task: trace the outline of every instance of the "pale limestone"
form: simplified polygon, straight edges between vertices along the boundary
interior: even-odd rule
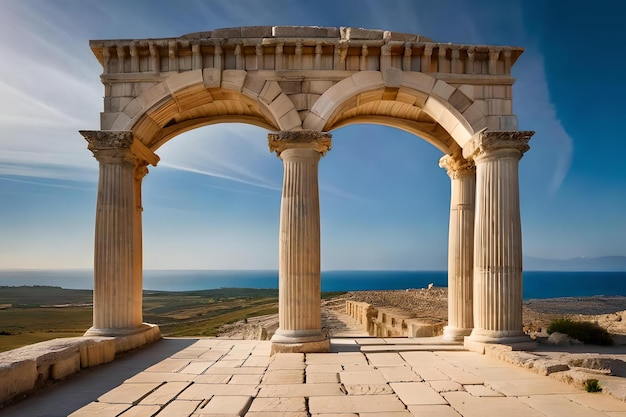
[[[534,395],[527,397],[520,397],[521,401],[527,404],[547,417],[560,417],[564,416],[571,417],[606,417],[605,413],[598,411],[572,401],[564,397],[553,395]]]
[[[463,417],[455,411],[451,406],[443,405],[413,405],[408,407],[413,417]]]
[[[217,362],[208,362],[202,361],[200,362],[193,362],[189,364],[179,371],[179,373],[186,374],[194,374],[198,375],[203,373],[210,367]]]
[[[372,384],[384,384],[387,382],[385,378],[381,372],[377,370],[368,370],[370,371],[357,372],[359,371],[344,372],[340,372],[339,375],[340,381],[345,385]]]
[[[387,384],[351,384],[353,385],[344,384],[344,387],[348,395],[372,395],[393,394],[394,392],[391,387]]]
[[[161,417],[179,417],[190,416],[200,405],[202,401],[179,400],[175,400],[170,403],[166,405],[158,415]]]
[[[306,412],[305,397],[286,397],[288,398],[279,397],[275,398],[256,398],[253,400],[249,410],[251,412],[267,411],[272,412]]]
[[[216,395],[210,399],[207,405],[195,412],[199,415],[214,415],[223,414],[228,415],[243,416],[248,409],[253,398],[246,396],[222,396]]]
[[[504,395],[491,389],[483,385],[464,385],[465,390],[473,396],[478,397],[500,397]]]
[[[439,393],[457,391],[464,391],[464,386],[455,381],[449,380],[440,381],[442,380],[436,380],[434,381],[429,381],[428,384],[432,389]]]
[[[119,417],[152,417],[160,410],[160,406],[156,405],[138,405],[129,409],[120,415]]]
[[[140,404],[145,405],[164,405],[170,402],[175,398],[190,385],[190,382],[169,382],[164,384],[160,386],[153,392],[146,397],[141,400]]]
[[[595,393],[580,393],[564,396],[566,398],[579,404],[605,412],[626,412],[626,402],[617,400],[606,396],[607,395],[599,395]]]
[[[94,321],[87,335],[116,336],[116,351],[130,350],[160,338],[159,330],[142,322],[142,177],[159,161],[154,151],[177,134],[210,122],[242,122],[285,133],[330,131],[349,124],[374,122],[400,128],[421,137],[458,163],[474,161],[477,165],[475,198],[484,211],[471,216],[470,187],[463,185],[467,199],[458,201],[453,189],[450,230],[451,309],[447,337],[458,341],[473,328],[469,346],[484,350],[481,344],[519,342],[521,309],[521,230],[517,194],[517,163],[500,151],[476,150],[476,144],[496,134],[499,145],[520,134],[529,138],[532,132],[517,132],[517,117],[513,113],[511,68],[524,50],[516,47],[440,43],[422,36],[368,29],[273,26],[258,26],[220,29],[165,39],[93,40],[89,45],[102,67],[101,82],[106,86],[100,131],[82,131],[100,165],[94,255]],[[319,328],[319,210],[317,198],[317,165],[301,178],[290,176],[299,162],[289,161],[291,150],[281,156],[285,164],[285,184],[299,184],[299,197],[306,202],[308,218],[286,203],[281,210],[281,235],[290,237],[279,242],[279,309],[280,323],[271,352],[327,352],[331,345]],[[474,295],[468,293],[470,258],[483,260],[472,268]],[[485,224],[497,217],[512,228],[489,229]],[[58,378],[75,368],[66,361],[54,373]],[[307,164],[327,151],[311,147]],[[306,274],[314,276],[301,290],[293,290]],[[508,253],[506,265],[486,254]],[[495,174],[485,167],[491,164],[504,168]],[[475,323],[470,323],[472,302],[476,308]],[[469,232],[473,226],[475,242],[467,243]],[[309,237],[301,236],[300,228],[313,231]],[[289,252],[305,246],[310,245],[300,253]],[[218,366],[240,366],[224,362]]]
[[[229,382],[229,384],[236,384],[253,385],[258,384],[261,382],[262,376],[260,375],[233,375]]]
[[[137,402],[161,385],[160,383],[125,383],[104,394],[98,398],[98,401],[105,403],[133,404]]]
[[[384,412],[384,413],[401,411],[405,411],[405,405],[400,401],[396,395],[376,395],[374,396],[343,396],[321,397],[312,397],[309,401],[309,408],[312,415],[326,413],[333,413],[355,412],[359,413],[370,412]]]
[[[367,353],[366,356],[369,363],[377,367],[392,366],[394,367],[399,366],[403,366],[405,362],[402,358],[398,353]]]
[[[402,366],[398,367],[381,367],[379,370],[382,374],[387,382],[422,382],[422,378],[413,371],[410,367],[406,366]]]
[[[255,385],[216,384],[194,383],[179,395],[176,399],[185,400],[201,400],[210,398],[213,396],[246,396],[253,397],[257,395],[259,386]]]
[[[70,414],[68,417],[92,417],[96,416],[101,417],[117,417],[121,413],[128,409],[132,405],[126,404],[110,404],[97,402],[93,402]]]
[[[518,399],[511,397],[472,397],[468,392],[452,392],[444,394],[445,399],[449,402],[452,407],[464,417],[545,417],[542,413],[540,413]]]
[[[447,404],[446,400],[434,390],[425,383],[415,382],[409,382],[407,383],[390,383],[390,385],[403,403],[407,405],[430,405]]]
[[[339,377],[338,373],[314,373],[306,375],[306,379],[307,383],[317,384],[324,383],[339,383]]]
[[[141,372],[124,381],[132,383],[147,382],[160,382],[193,381],[196,376],[189,374],[183,374],[168,372]],[[228,377],[223,383],[228,382]]]
[[[267,384],[293,384],[304,383],[304,371],[297,369],[281,369],[279,370],[268,370],[263,377],[262,383]]]
[[[258,398],[267,397],[307,397],[324,396],[345,395],[345,393],[341,391],[339,383],[331,384],[315,384],[306,382],[306,384],[294,384],[278,385],[280,384],[266,385],[262,386],[257,396]]]
[[[551,379],[543,378],[539,377],[534,378],[514,379],[516,380],[491,381],[485,382],[485,385],[508,396],[516,396],[539,395],[543,394],[547,392],[558,394],[578,393],[580,389]]]

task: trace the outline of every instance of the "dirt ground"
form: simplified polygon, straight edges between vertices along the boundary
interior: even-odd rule
[[[574,320],[597,322],[611,333],[626,335],[626,297],[608,297],[598,296],[594,297],[540,299],[526,300],[523,305],[523,323],[525,332],[536,332],[547,328],[551,321],[557,318],[570,318]],[[447,305],[447,288],[434,287],[429,289],[389,290],[385,291],[355,291],[322,301],[323,308],[345,312],[345,301],[350,300],[369,303],[375,307],[395,311],[399,317],[417,318],[426,323],[447,323],[448,312]],[[272,315],[251,318],[244,322],[238,322],[223,326],[218,333],[221,337],[244,338],[263,338],[262,328],[274,330],[278,327],[278,316]]]

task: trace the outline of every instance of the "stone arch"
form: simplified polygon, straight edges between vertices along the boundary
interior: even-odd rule
[[[135,137],[153,152],[170,139],[188,130],[207,125],[219,123],[243,123],[255,125],[272,131],[291,130],[300,130],[300,119],[294,106],[276,81],[268,80],[256,74],[240,70],[213,71],[209,70],[196,70],[172,75],[162,82],[152,86],[130,101],[113,119],[110,130],[132,131]]]
[[[284,189],[299,198],[282,199],[287,214],[281,218],[279,276],[281,322],[275,345],[287,351],[326,350],[330,344],[322,333],[319,308],[319,239],[318,159],[331,149],[330,130],[353,123],[377,123],[403,129],[426,139],[445,154],[439,162],[451,179],[449,266],[449,325],[443,335],[457,341],[470,334],[466,344],[479,350],[482,343],[506,343],[527,342],[521,330],[521,226],[519,212],[518,163],[533,132],[517,131],[517,119],[512,110],[512,66],[524,51],[520,47],[440,43],[419,35],[346,27],[259,26],[228,28],[162,39],[90,41],[90,46],[103,69],[101,80],[106,90],[99,131],[81,131],[100,165],[96,217],[94,272],[94,324],[87,334],[132,338],[125,346],[134,347],[159,333],[142,323],[141,304],[142,270],[141,189],[147,166],[159,163],[155,151],[166,141],[187,130],[213,123],[238,122],[253,124],[276,132],[268,134],[269,148],[284,162]]]
[[[446,154],[458,154],[476,132],[484,127],[486,120],[483,114],[474,108],[474,100],[466,95],[462,90],[426,74],[414,72],[406,72],[391,68],[383,72],[375,71],[363,71],[356,73],[332,86],[314,103],[308,116],[302,124],[305,129],[329,131],[345,125],[367,122],[396,127],[422,137]],[[473,124],[468,118],[472,116]]]

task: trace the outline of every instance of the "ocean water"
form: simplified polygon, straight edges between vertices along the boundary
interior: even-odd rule
[[[524,299],[541,298],[594,296],[626,296],[626,272],[558,272],[524,271],[523,294]],[[255,271],[181,270],[145,270],[144,275],[144,290],[183,291],[209,289],[225,287],[246,288],[278,288],[278,271]],[[439,287],[447,287],[447,271],[323,271],[322,276],[322,291],[377,290],[400,290],[410,288],[425,288],[431,283]],[[76,289],[93,289],[93,270],[0,270],[0,286],[42,285]]]

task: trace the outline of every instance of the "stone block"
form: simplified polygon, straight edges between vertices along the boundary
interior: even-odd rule
[[[282,412],[306,412],[305,397],[290,397],[286,398],[280,397],[274,398],[255,398],[252,403],[248,411],[251,412],[271,412],[275,413]],[[317,399],[321,397],[313,397]],[[325,396],[320,398],[326,398]]]
[[[302,82],[302,92],[305,93],[319,94],[320,95],[333,86],[336,82],[329,80],[306,80]]]
[[[279,84],[274,81],[266,82],[263,87],[258,97],[264,102],[268,104],[272,103],[282,92]]]
[[[451,406],[445,405],[414,405],[407,407],[413,417],[463,417],[455,411]]]
[[[512,100],[508,99],[488,99],[484,101],[487,103],[488,111],[487,109],[489,115],[512,115]]]
[[[125,383],[102,395],[97,400],[102,403],[121,404],[135,404],[162,384],[158,382],[153,383]]]
[[[409,382],[407,383],[390,383],[390,385],[403,403],[407,405],[436,405],[441,404],[443,405],[448,404],[446,400],[434,390],[425,383],[415,382]]]
[[[430,94],[435,84],[436,79],[432,77],[422,73],[418,72],[403,72],[402,77],[402,85],[405,87],[411,88],[424,93]]]
[[[422,378],[413,371],[411,367],[405,366],[394,366],[392,367],[381,367],[379,370],[382,374],[384,378],[387,382],[423,382]]]
[[[242,91],[244,84],[246,78],[247,72],[243,70],[224,70],[222,73],[221,87],[227,89],[238,91]]]
[[[72,352],[69,356],[60,357],[53,361],[51,365],[50,364],[49,375],[50,379],[54,380],[58,380],[63,378],[80,370],[80,353],[80,351]]]
[[[38,377],[36,359],[26,359],[9,362],[0,355],[0,404],[7,402],[21,394],[27,393],[35,388]]]
[[[199,70],[194,70],[177,73],[174,75],[170,76],[166,79],[166,83],[171,93],[175,93],[175,92],[197,84],[203,84],[203,74],[202,70],[198,69]]]
[[[168,87],[167,83],[160,83],[147,90],[137,98],[143,109],[149,109],[156,104],[161,101],[171,97],[171,93]]]
[[[443,99],[447,101],[456,89],[449,84],[441,80],[437,80],[432,90],[432,94],[434,94]]]
[[[199,416],[208,415],[212,416],[223,415],[244,416],[252,401],[252,398],[247,396],[219,396],[215,395],[202,409],[196,410],[195,414]]]
[[[403,366],[405,363],[404,359],[397,353],[391,352],[385,352],[381,353],[369,353],[366,355],[368,360],[370,364],[377,367],[390,366]]]
[[[344,385],[346,391],[348,395],[374,395],[393,394],[393,391],[389,385],[385,384],[355,384],[353,385]]]
[[[113,361],[115,357],[115,342],[114,338],[100,337],[94,337],[92,338],[86,338],[85,343],[81,344],[80,349],[80,364],[82,368],[94,366]]]
[[[263,89],[264,86],[267,81],[260,77],[248,74],[248,75],[245,79],[244,84],[242,88],[242,92],[247,96],[256,100]]]
[[[70,414],[68,417],[91,417],[98,416],[103,417],[116,416],[120,415],[132,406],[128,404],[110,404],[97,402],[93,402]]]
[[[306,384],[289,384],[281,385],[277,384],[273,385],[266,385],[262,386],[256,398],[269,397],[308,397],[323,396],[342,396],[346,394],[340,389],[339,384],[315,384],[306,382]]]
[[[177,382],[168,382],[158,387],[155,391],[151,393],[146,397],[141,400],[140,404],[145,405],[163,405],[167,404],[173,400],[183,391],[190,385],[190,382],[184,381]]]
[[[288,131],[293,130],[297,130],[301,129],[301,125],[302,121],[298,112],[294,109],[293,109],[281,117],[278,122],[280,130]]]
[[[390,416],[392,412],[406,412],[405,405],[400,401],[396,395],[373,395],[371,396],[342,396],[320,397],[313,397],[309,399],[309,410],[312,415],[320,414],[341,413],[368,413],[364,415],[370,415],[369,413],[385,413],[384,416]]]
[[[198,383],[196,382],[181,393],[177,398],[181,400],[201,400],[210,398],[214,395],[221,396],[246,396],[255,397],[258,392],[258,388],[257,384],[252,385],[222,384],[210,384]]]
[[[491,389],[481,384],[479,385],[464,385],[465,390],[473,396],[478,397],[500,397],[504,395]]]
[[[226,39],[233,38],[242,38],[242,27],[234,27],[232,28],[226,28],[216,29],[211,32],[211,38],[222,38]]]
[[[385,32],[386,31],[380,30],[364,29],[360,28],[346,27],[341,27],[340,31],[342,39],[361,40],[382,40]]]
[[[200,405],[203,401],[195,401],[175,400],[168,404],[167,404],[159,414],[158,413],[159,417],[173,417],[190,416]]]
[[[206,88],[216,88],[220,87],[221,83],[221,79],[222,71],[217,68],[204,68],[202,71],[203,81]]]
[[[385,87],[400,87],[401,85],[403,71],[397,68],[389,68],[383,71],[383,79]]]
[[[459,112],[462,113],[470,107],[472,103],[471,99],[464,94],[460,89],[455,89],[453,93],[450,96],[448,100],[451,105]]]
[[[319,37],[323,38],[330,37],[338,37],[338,29],[333,27],[320,27],[314,26],[310,27],[300,26],[274,26],[271,35],[278,38],[283,37],[287,38],[292,37],[298,38],[311,37]]]
[[[277,370],[268,370],[263,377],[262,382],[264,384],[297,384],[304,383],[304,371],[300,369],[279,369]]]
[[[355,89],[357,90],[353,92],[361,92],[384,87],[385,83],[383,79],[383,75],[378,71],[359,71],[351,76],[353,81]],[[342,95],[351,90],[346,88],[345,88]],[[336,88],[341,85],[343,81],[336,84]],[[346,84],[347,87],[350,84]]]
[[[376,385],[377,384],[386,384],[386,380],[381,372],[377,370],[369,370],[371,371],[357,372],[359,371],[345,372],[340,372],[339,375],[340,381],[345,385],[370,384]]]
[[[247,26],[245,27],[241,27],[241,36],[245,38],[264,38],[272,36],[272,26]]]

